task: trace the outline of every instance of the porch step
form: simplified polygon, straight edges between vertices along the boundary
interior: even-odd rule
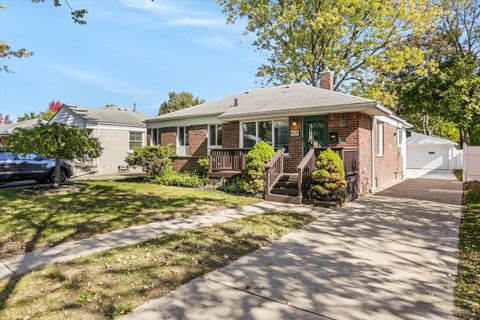
[[[281,202],[286,201],[290,201],[286,203],[295,203],[298,193],[298,174],[284,174],[277,182],[273,187],[270,192],[270,196],[283,196],[278,198]],[[287,199],[282,197],[294,198],[296,199]]]
[[[298,182],[298,174],[285,174],[277,181],[280,182]]]
[[[298,197],[289,196],[283,195],[274,194],[270,194],[265,196],[265,200],[267,201],[274,202],[286,203],[295,204],[301,204],[301,203]]]
[[[272,188],[271,193],[274,194],[280,195],[297,196],[298,194],[298,190],[295,188],[281,188],[274,186],[276,187]]]
[[[275,185],[274,187],[277,188],[286,188],[297,189],[298,187],[298,181],[278,181]]]

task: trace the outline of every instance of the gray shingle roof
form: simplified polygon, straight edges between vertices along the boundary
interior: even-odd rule
[[[423,134],[411,131],[410,135],[407,139],[407,144],[444,144],[457,145],[457,143],[453,141],[439,137],[435,136],[430,136]]]
[[[88,121],[93,122],[111,124],[119,124],[137,126],[145,126],[144,121],[151,117],[145,114],[124,108],[116,106],[106,107],[98,109],[96,108],[91,108],[80,106],[75,106],[63,105],[79,116]]]
[[[0,135],[8,135],[12,134],[15,129],[20,128],[31,128],[36,126],[40,123],[45,124],[47,123],[47,121],[39,119],[28,119],[30,120],[26,120],[19,122],[17,122],[6,125],[1,125],[0,123]]]
[[[276,112],[297,111],[301,109],[316,108],[365,104],[376,105],[376,102],[372,100],[328,90],[301,84],[294,84],[272,87],[255,89],[250,91],[233,95],[217,100],[211,101],[195,106],[149,119],[148,121],[168,120],[173,119],[206,116],[220,116],[220,118],[231,118],[259,114],[266,114]],[[234,101],[236,97],[238,100],[238,106],[234,106]]]

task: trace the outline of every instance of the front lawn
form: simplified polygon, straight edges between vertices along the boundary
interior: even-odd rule
[[[459,317],[462,319],[480,319],[480,182],[468,184],[465,192],[466,210],[463,215],[463,220],[460,229],[459,256],[459,268],[457,277],[456,298],[456,304],[459,308]]]
[[[313,221],[313,217],[289,213],[272,213],[233,220],[219,225],[178,233],[148,241],[142,244],[114,249],[65,263],[55,265],[43,270],[30,273],[20,278],[0,281],[0,319],[112,319],[151,299],[160,297],[196,277],[226,265],[232,261],[257,249],[280,237]]]
[[[259,198],[237,196],[211,190],[201,190],[189,188],[168,187],[155,184],[118,181],[93,181],[80,184],[82,190],[43,195],[28,189],[17,188],[0,190],[0,259],[41,248],[114,230],[147,223],[154,221],[207,213],[229,207],[241,206],[258,202]]]

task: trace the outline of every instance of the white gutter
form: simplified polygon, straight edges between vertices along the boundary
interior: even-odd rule
[[[375,118],[376,117],[372,116],[372,120],[371,137],[371,190],[370,190],[372,193],[375,192],[376,187],[375,182],[375,142],[375,136],[374,132],[375,128]]]

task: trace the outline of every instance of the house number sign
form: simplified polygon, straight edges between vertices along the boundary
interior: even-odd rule
[[[290,130],[290,136],[294,137],[298,137],[299,135],[299,130],[297,129],[293,130]]]

